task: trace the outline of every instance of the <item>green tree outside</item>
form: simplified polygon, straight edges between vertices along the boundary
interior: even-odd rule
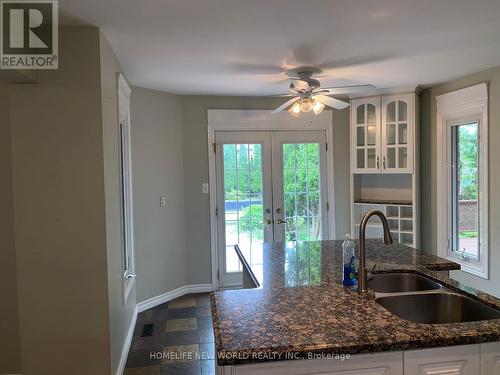
[[[319,144],[285,144],[283,149],[284,163],[283,177],[284,181],[285,205],[285,216],[287,220],[287,229],[286,240],[301,240],[318,239],[320,230],[319,183]],[[242,144],[237,147],[233,144],[224,145],[224,185],[226,202],[262,202],[262,160],[261,145],[257,144],[251,145]],[[245,231],[248,235],[252,232],[252,239],[262,239],[263,212],[262,203],[256,203],[243,208],[240,220],[240,231]],[[308,224],[307,217],[313,217]]]

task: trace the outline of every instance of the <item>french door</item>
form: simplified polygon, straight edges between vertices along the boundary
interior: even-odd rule
[[[262,131],[250,132],[222,131],[215,134],[217,149],[216,166],[217,182],[219,285],[223,287],[232,287],[242,285],[241,265],[234,250],[234,245],[239,244],[242,251],[251,264],[258,265],[262,260],[262,252],[250,250],[260,247],[263,242],[306,241],[328,239],[326,135],[326,131]]]

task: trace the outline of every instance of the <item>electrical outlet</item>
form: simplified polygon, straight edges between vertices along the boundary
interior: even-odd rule
[[[205,194],[209,194],[209,184],[207,183],[202,183],[202,193]]]
[[[160,199],[160,206],[164,207],[165,205],[166,207],[166,196],[161,196]]]

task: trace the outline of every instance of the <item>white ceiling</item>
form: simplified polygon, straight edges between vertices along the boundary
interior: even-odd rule
[[[286,92],[289,82],[284,74],[271,66],[292,67],[307,65],[328,65],[319,78],[323,86],[367,83],[383,88],[434,84],[500,65],[500,0],[301,0],[59,0],[63,24],[89,24],[99,26],[104,31],[132,84],[168,92],[183,94],[272,95]]]

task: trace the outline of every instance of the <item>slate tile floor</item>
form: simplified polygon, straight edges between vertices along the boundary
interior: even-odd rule
[[[130,351],[128,357],[124,375],[215,375],[215,350],[209,298],[209,294],[191,294],[179,298],[145,311],[139,314]],[[144,324],[154,324],[151,336],[141,337]],[[162,355],[151,358],[151,354],[157,353],[176,353],[173,358],[166,355]]]

